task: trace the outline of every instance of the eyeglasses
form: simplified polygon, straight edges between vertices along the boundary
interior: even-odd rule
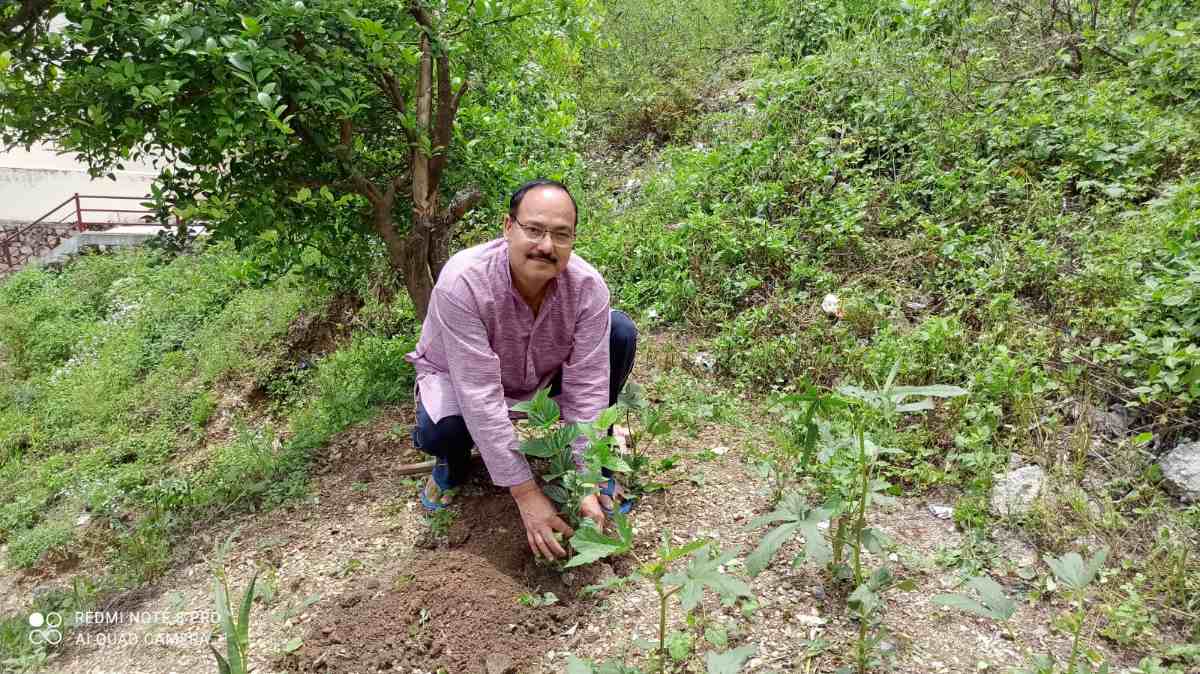
[[[547,230],[539,226],[527,225],[521,222],[515,217],[510,216],[513,222],[519,226],[526,238],[533,243],[540,243],[546,235],[549,234],[553,243],[558,246],[568,246],[572,244],[575,238],[575,233],[558,230]]]

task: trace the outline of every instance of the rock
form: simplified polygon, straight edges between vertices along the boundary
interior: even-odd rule
[[[710,352],[700,351],[690,356],[692,362],[701,369],[710,372],[715,370],[716,365],[716,361]]]
[[[840,318],[844,318],[845,314],[840,302],[840,298],[832,293],[825,295],[820,306],[823,312],[832,317]]]
[[[484,662],[486,674],[515,674],[516,670],[515,664],[512,658],[505,654],[491,654],[486,657]]]
[[[85,513],[80,515],[76,522],[76,527],[86,527],[90,523],[91,519],[91,515]]]
[[[954,509],[953,507],[940,505],[930,504],[928,507],[929,512],[935,517],[939,519],[947,520],[952,518]]]
[[[1097,432],[1114,439],[1128,436],[1129,422],[1128,413],[1125,408],[1119,405],[1113,405],[1106,411],[1098,407],[1081,403],[1076,410],[1076,416],[1081,421],[1085,421],[1093,432]]]
[[[1045,478],[1045,471],[1040,466],[1032,465],[1016,469],[1004,474],[997,474],[991,496],[991,506],[994,513],[1002,515],[1027,513],[1040,494]]]
[[[1165,485],[1185,502],[1192,503],[1200,502],[1200,442],[1182,443],[1159,459],[1159,465],[1162,471]]]
[[[895,645],[889,641],[880,641],[877,646],[880,653],[884,655],[890,655],[894,653],[896,649]]]

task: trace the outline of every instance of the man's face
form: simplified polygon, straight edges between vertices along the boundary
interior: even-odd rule
[[[520,203],[515,221],[506,214],[504,222],[504,236],[508,243],[510,264],[515,279],[528,289],[539,290],[550,280],[565,269],[570,258],[574,233],[575,210],[568,195],[556,187],[542,186],[533,189],[526,193]],[[561,243],[555,241],[555,234],[572,238],[571,242]]]

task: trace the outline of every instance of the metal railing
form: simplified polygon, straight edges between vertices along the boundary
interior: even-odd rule
[[[13,247],[19,244],[29,233],[37,228],[50,229],[54,233],[44,238],[55,241],[51,248],[55,247],[75,232],[81,232],[124,224],[129,224],[133,221],[154,222],[155,212],[149,208],[130,209],[85,207],[85,200],[146,202],[150,197],[91,195],[77,193],[29,224],[0,235],[0,261],[11,270],[20,264],[24,264],[29,259],[20,259],[20,251],[13,252]],[[102,221],[90,219],[99,213],[115,214],[119,219]],[[135,219],[126,218],[127,214],[142,216]],[[63,225],[71,225],[68,230]],[[176,225],[180,222],[176,216]]]

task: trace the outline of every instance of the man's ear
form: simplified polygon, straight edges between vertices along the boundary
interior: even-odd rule
[[[511,217],[506,213],[503,218],[502,225],[502,232],[505,239],[509,239],[512,231],[513,225]]]

